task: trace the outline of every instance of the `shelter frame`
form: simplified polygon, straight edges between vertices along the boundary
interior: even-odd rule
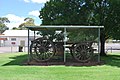
[[[60,26],[56,26],[52,25],[53,26],[47,25],[43,25],[45,26],[34,26],[26,27],[28,30],[28,64],[30,61],[30,41],[29,43],[30,39],[30,30],[34,31],[34,40],[35,38],[35,31],[46,30],[50,28],[60,29],[64,29],[64,39],[65,39],[67,34],[65,33],[67,33],[67,29],[70,28],[84,28],[93,29],[91,28],[99,30],[98,31],[98,60],[96,61],[100,62],[100,29],[105,27],[103,26],[70,26],[72,25],[68,26],[64,25]],[[65,47],[66,43],[66,40],[64,40],[64,62],[66,62],[66,54],[65,50],[66,46]]]

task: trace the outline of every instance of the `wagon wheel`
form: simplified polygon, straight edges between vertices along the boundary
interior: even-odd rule
[[[76,58],[74,59],[80,62],[86,62],[90,60],[92,56],[93,52],[92,53],[92,48],[87,45],[88,44],[82,43],[80,44],[78,44],[74,45],[73,53],[72,53],[74,58]]]
[[[43,38],[39,38],[35,40],[34,40],[30,46],[30,53],[32,58],[37,61],[48,61],[49,60],[54,56],[55,52],[55,48],[53,42],[47,39]]]

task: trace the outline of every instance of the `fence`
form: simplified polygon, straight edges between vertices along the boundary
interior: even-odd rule
[[[5,47],[0,47],[0,53],[10,53],[19,52],[19,46],[9,46]],[[27,50],[27,46],[23,47],[22,51],[25,52],[27,52],[28,48]]]

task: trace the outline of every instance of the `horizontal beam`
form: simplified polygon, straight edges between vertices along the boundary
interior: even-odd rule
[[[42,26],[35,26],[25,27],[31,30],[45,30],[51,28],[57,29],[66,28],[104,28],[104,26],[77,26],[65,25],[58,26],[50,25],[46,25]]]
[[[104,26],[63,26],[65,25],[59,26],[49,26],[46,25],[42,26],[37,26],[39,27],[52,28],[104,28]]]
[[[59,26],[55,26],[46,25],[42,26],[30,26],[32,27],[36,28],[34,27],[39,28],[39,27],[42,28],[40,27],[45,28],[104,28],[104,26],[65,26],[67,25],[63,26],[65,25]],[[27,28],[29,28],[28,26]]]

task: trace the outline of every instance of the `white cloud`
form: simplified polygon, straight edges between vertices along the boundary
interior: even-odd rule
[[[33,16],[38,17],[40,14],[38,10],[36,10],[29,12],[28,15],[32,15]]]
[[[31,1],[29,0],[23,0],[27,3],[29,3]]]
[[[10,23],[6,23],[6,24],[10,29],[14,27],[18,27],[20,24],[24,22],[24,17],[20,17],[13,14],[8,14],[3,17],[7,17],[10,21]]]
[[[50,0],[30,0],[34,3],[44,3]]]
[[[28,3],[30,2],[37,3],[45,3],[50,0],[23,0]]]

